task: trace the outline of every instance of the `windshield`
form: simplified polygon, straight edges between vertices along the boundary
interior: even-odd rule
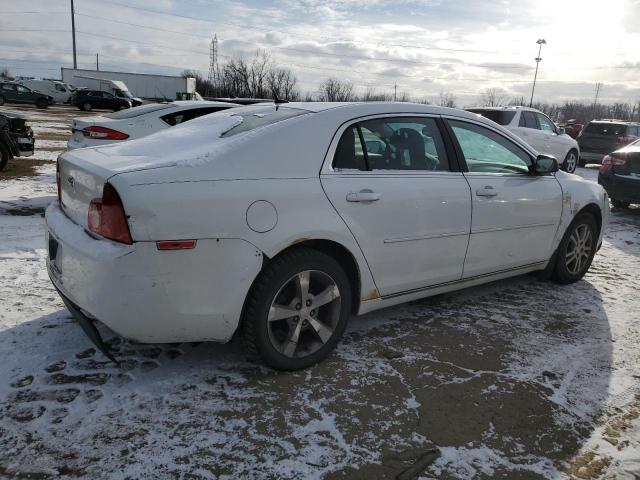
[[[284,107],[277,107],[273,105],[265,106],[260,106],[242,107],[237,109],[232,115],[232,117],[239,116],[243,121],[222,134],[221,137],[227,137],[251,130],[260,127],[279,122],[290,118],[308,113],[308,111],[299,109]]]
[[[128,90],[124,90],[116,89],[114,90],[117,97],[129,99],[133,98],[131,94]]]
[[[112,113],[103,115],[105,117],[115,119],[125,119],[137,117],[146,114],[151,113],[155,111],[163,110],[171,108],[172,104],[149,104],[127,109]]]
[[[515,111],[492,110],[490,109],[469,109],[468,111],[478,114],[501,125],[506,125],[510,124],[514,117],[516,113]]]

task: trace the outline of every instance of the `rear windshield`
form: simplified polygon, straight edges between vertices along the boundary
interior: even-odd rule
[[[112,113],[104,115],[105,117],[115,119],[127,119],[137,117],[149,113],[166,109],[171,108],[172,105],[168,104],[150,104],[122,110]]]
[[[501,125],[508,125],[513,119],[516,113],[515,111],[490,110],[488,109],[469,109],[470,112],[478,114],[497,123]]]
[[[622,136],[626,134],[627,124],[605,123],[589,123],[584,131],[587,133],[611,136]]]
[[[304,110],[286,107],[275,107],[274,105],[266,106],[257,106],[241,107],[237,108],[232,116],[241,116],[242,122],[222,134],[221,137],[227,137],[268,125],[272,124],[310,112]]]

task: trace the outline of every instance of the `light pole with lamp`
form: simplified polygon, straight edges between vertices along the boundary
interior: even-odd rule
[[[535,58],[536,63],[536,67],[534,77],[530,102],[530,107],[532,107],[533,99],[535,88],[537,78],[538,68],[539,64],[542,59],[541,56],[541,51],[542,45],[546,44],[546,40],[544,39],[538,39],[536,43],[539,45],[539,52],[537,58]]]

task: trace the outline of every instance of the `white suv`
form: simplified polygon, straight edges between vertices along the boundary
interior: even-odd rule
[[[554,123],[548,116],[538,110],[526,107],[518,106],[514,107],[477,107],[466,109],[469,111],[483,116],[503,126],[522,139],[540,153],[555,156],[562,169],[572,174],[577,167],[579,156],[579,147],[577,142],[558,127]]]

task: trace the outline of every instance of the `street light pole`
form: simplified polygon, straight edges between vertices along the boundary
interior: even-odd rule
[[[74,2],[75,1],[71,0],[71,16],[72,30],[73,52],[73,59],[74,69],[77,69],[76,46],[75,25],[75,21]]]
[[[535,88],[536,83],[539,64],[542,59],[541,56],[541,51],[542,45],[546,43],[545,39],[538,39],[536,43],[539,45],[539,50],[538,55],[535,59],[536,63],[536,67],[535,71],[534,78],[531,95],[530,104],[529,106],[532,107],[533,99]]]

